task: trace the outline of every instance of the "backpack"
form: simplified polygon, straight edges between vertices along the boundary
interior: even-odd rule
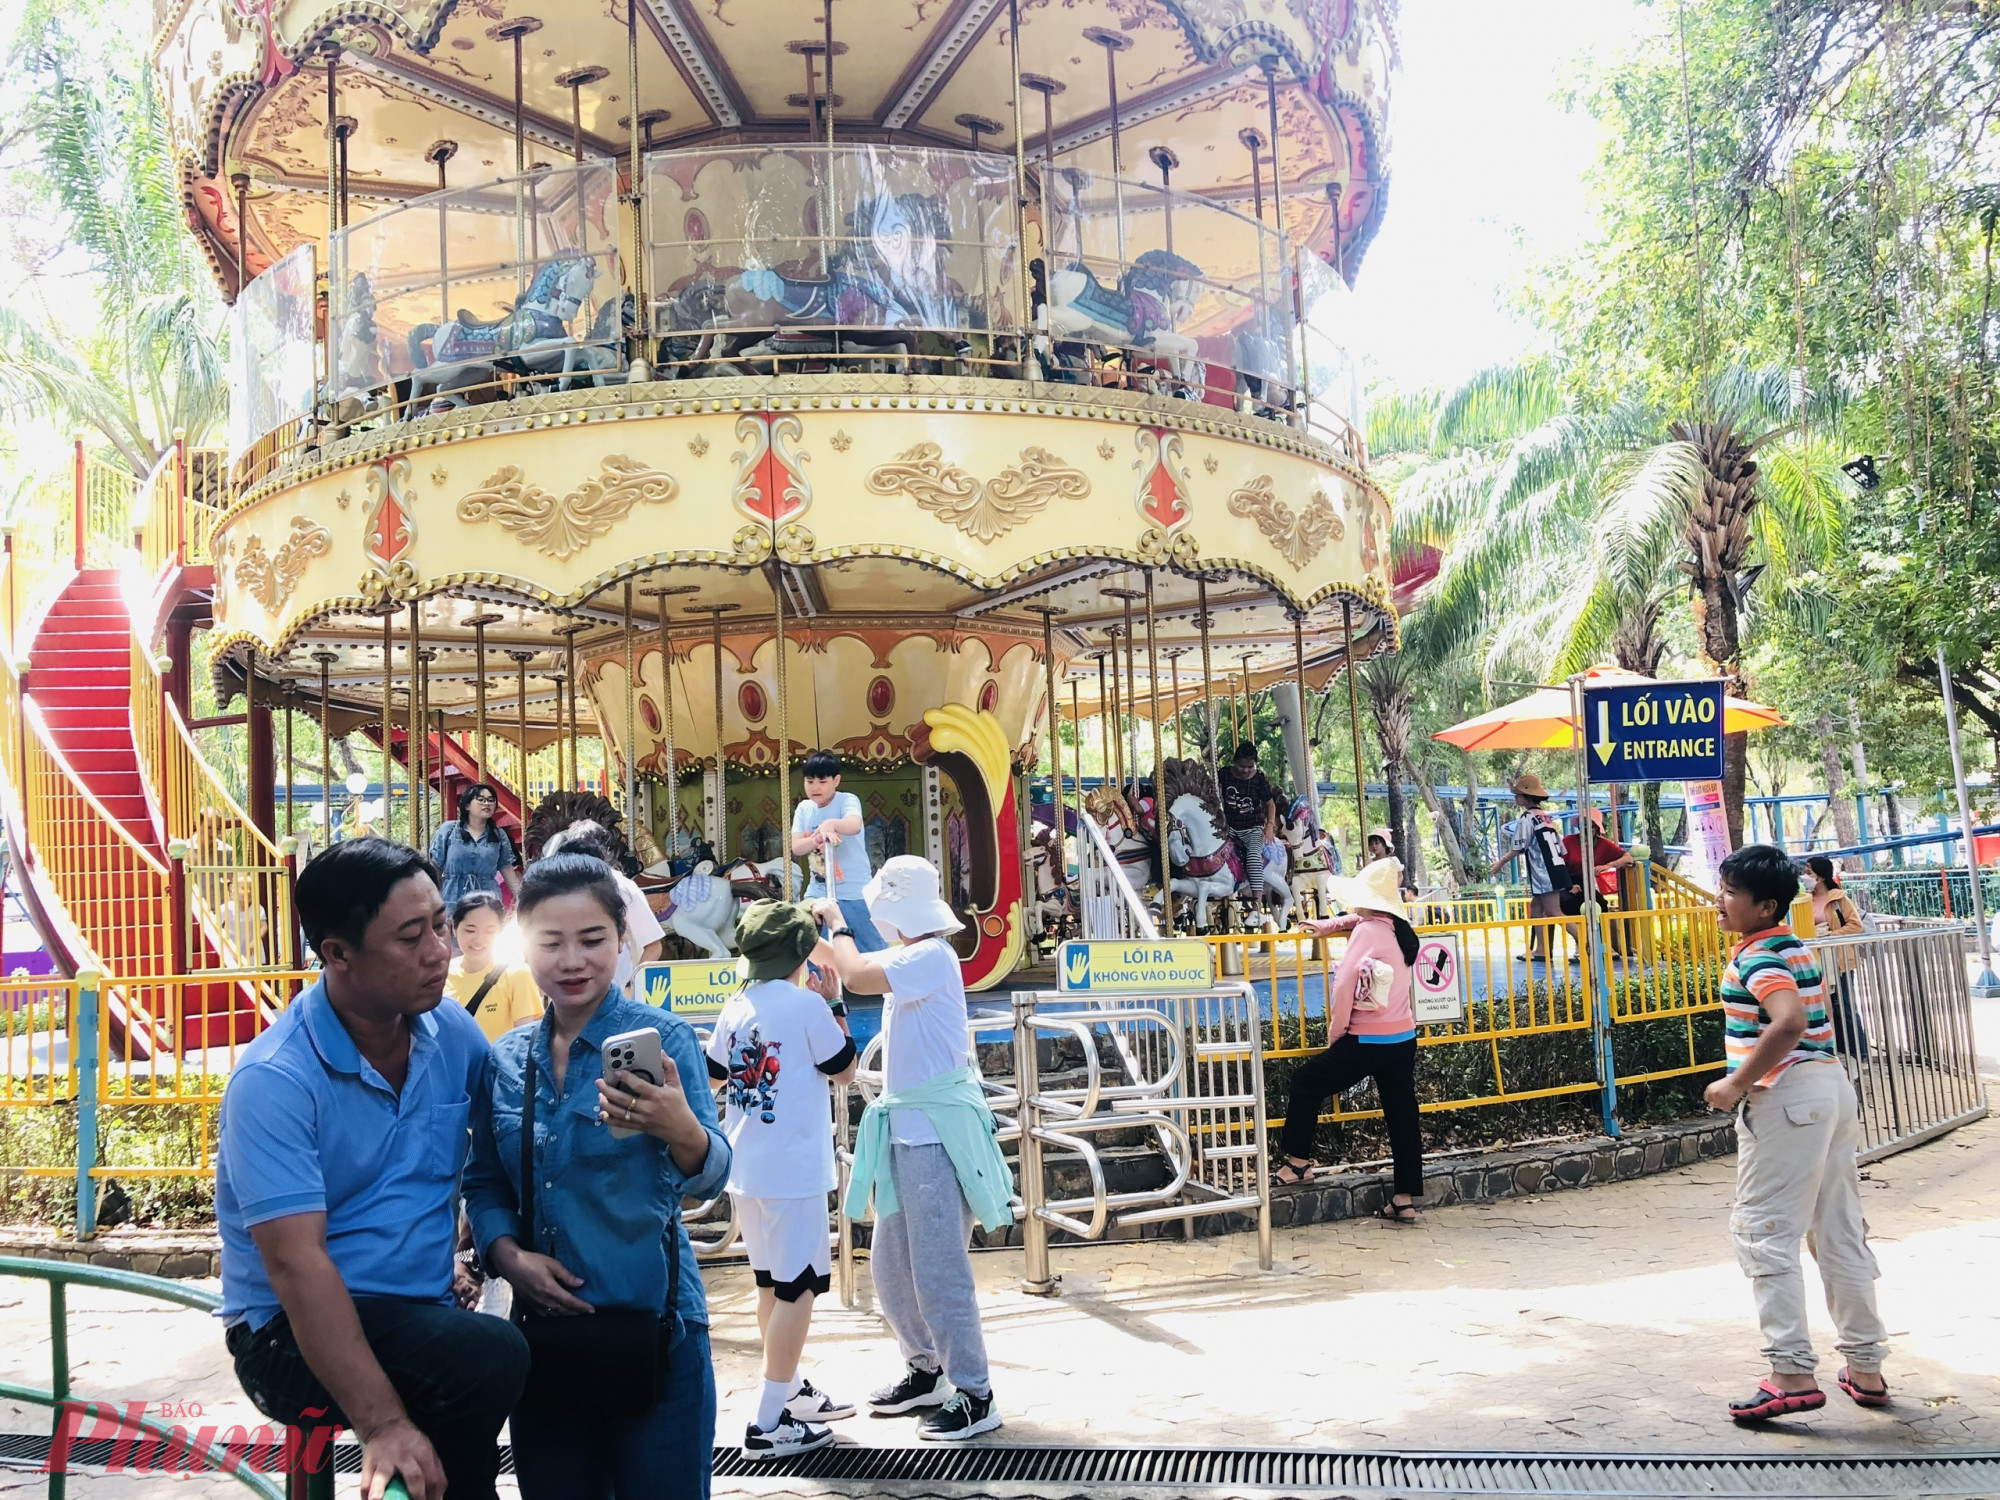
[[[1537,818],[1533,825],[1525,857],[1532,862],[1539,856],[1549,874],[1551,888],[1563,901],[1563,910],[1566,915],[1575,915],[1581,912],[1581,895],[1570,889],[1579,883],[1580,877],[1570,869],[1565,856],[1564,843],[1559,827],[1552,818]]]

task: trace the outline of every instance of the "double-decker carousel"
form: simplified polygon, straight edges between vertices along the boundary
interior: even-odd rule
[[[1062,919],[1063,860],[1036,871],[1030,784],[1057,771],[1042,823],[1077,824],[1083,743],[1105,758],[1092,820],[1204,868],[1216,842],[1213,728],[1235,714],[1235,688],[1312,687],[1396,639],[1388,512],[1353,428],[1355,380],[1338,348],[1350,283],[1383,213],[1393,37],[1391,0],[657,0],[541,9],[537,0],[185,0],[164,6],[156,55],[184,173],[189,221],[235,309],[228,502],[208,525],[214,654],[227,678],[381,745],[389,834],[421,841],[473,780],[494,781],[530,840],[585,810],[615,818],[641,863],[673,885],[671,929],[694,953],[726,946],[738,887],[709,876],[746,860],[782,889],[801,878],[782,856],[803,753],[836,750],[863,805],[872,855],[925,852],[947,872],[969,987],[1000,983]],[[527,807],[531,750],[554,760],[556,792]],[[331,760],[302,774],[337,800]]]

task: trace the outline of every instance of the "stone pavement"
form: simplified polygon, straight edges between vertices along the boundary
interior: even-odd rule
[[[1865,1190],[1895,1350],[1888,1372],[1899,1401],[1891,1413],[1861,1412],[1836,1391],[1824,1413],[1746,1433],[1722,1416],[1723,1401],[1752,1389],[1760,1372],[1747,1292],[1725,1229],[1734,1163],[1709,1160],[1660,1176],[1546,1197],[1439,1209],[1413,1230],[1357,1220],[1277,1232],[1277,1275],[1258,1274],[1251,1237],[1058,1248],[1064,1295],[1044,1301],[1016,1291],[1018,1253],[977,1257],[997,1389],[1011,1442],[1487,1450],[1908,1453],[2000,1446],[2000,1121],[1989,1120],[1869,1168]],[[204,1403],[203,1423],[256,1420],[232,1380],[218,1333],[197,1315],[88,1291],[74,1296],[75,1383],[87,1395]],[[734,1268],[710,1272],[723,1442],[737,1441],[757,1386],[754,1304],[748,1273]],[[808,1361],[820,1385],[855,1397],[896,1374],[894,1346],[872,1314],[831,1306],[819,1315]],[[0,1280],[0,1379],[46,1381],[45,1298],[39,1286]],[[838,1425],[843,1440],[875,1444],[914,1442],[910,1421],[858,1417]],[[72,1494],[105,1498],[167,1493],[163,1481],[74,1478]],[[827,1493],[804,1480],[719,1482],[718,1493]],[[210,1475],[174,1482],[174,1495],[218,1497],[242,1492]],[[36,1431],[43,1416],[0,1402],[0,1431]],[[41,1494],[40,1477],[0,1472],[0,1496]]]

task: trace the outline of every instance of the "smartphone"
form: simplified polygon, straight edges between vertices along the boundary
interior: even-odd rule
[[[604,1071],[606,1080],[616,1085],[622,1075],[629,1074],[642,1078],[657,1087],[665,1080],[660,1034],[652,1028],[642,1028],[607,1039],[604,1050]],[[614,1139],[626,1139],[643,1132],[635,1126],[620,1126],[614,1113],[609,1131]]]

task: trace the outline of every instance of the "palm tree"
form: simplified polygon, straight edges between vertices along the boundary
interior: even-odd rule
[[[115,29],[93,27],[69,5],[31,5],[10,63],[16,74],[34,80],[24,131],[35,143],[38,191],[63,217],[66,241],[86,257],[90,273],[0,309],[0,404],[13,416],[34,416],[88,429],[134,474],[145,474],[181,430],[197,443],[212,434],[226,411],[220,304],[183,219],[167,128],[144,62]],[[92,325],[81,329],[67,312],[81,280],[95,296]]]

